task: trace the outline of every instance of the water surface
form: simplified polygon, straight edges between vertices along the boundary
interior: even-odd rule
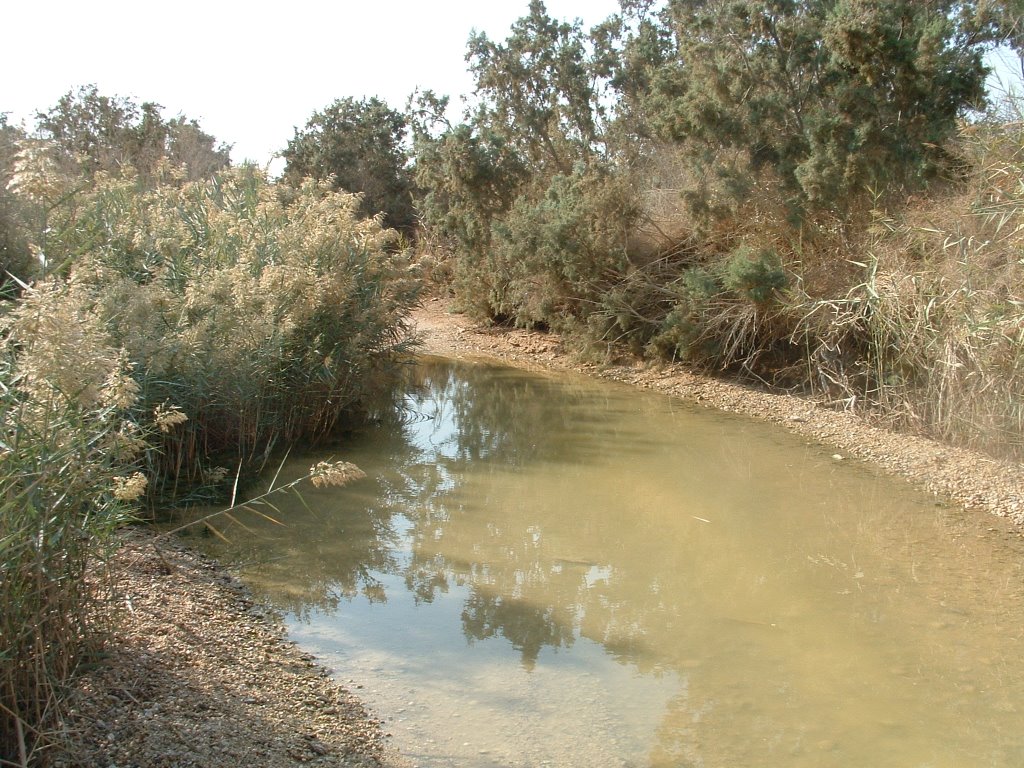
[[[967,518],[856,462],[833,460],[831,451],[763,424],[588,379],[427,360],[417,368],[401,423],[383,423],[344,450],[370,477],[343,489],[303,489],[301,498],[275,498],[285,528],[254,518],[226,531],[245,578],[283,612],[293,637],[363,689],[358,692],[385,720],[396,747],[422,766],[804,766],[808,768],[1024,766],[1024,582],[1021,540],[992,521]],[[294,462],[284,473],[299,476],[315,457]]]

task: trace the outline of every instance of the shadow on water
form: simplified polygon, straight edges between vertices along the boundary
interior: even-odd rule
[[[701,766],[1024,765],[1024,675],[1018,662],[1024,649],[1024,591],[1020,542],[952,514],[865,468],[832,462],[829,451],[747,421],[588,381],[428,360],[414,369],[400,419],[386,420],[344,451],[370,477],[345,489],[302,489],[302,499],[277,498],[286,528],[257,519],[226,532],[233,544],[217,555],[243,565],[243,574],[287,616],[295,634],[326,654],[336,652],[380,678],[381,708],[393,709],[415,690],[430,690],[431,705],[407,715],[410,739],[453,729],[449,708],[461,712],[474,746],[460,753],[458,736],[422,764],[489,765],[475,742],[494,729],[485,752],[499,764]],[[316,457],[286,467],[284,475],[299,477]]]

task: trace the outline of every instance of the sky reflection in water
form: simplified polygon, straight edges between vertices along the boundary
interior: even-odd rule
[[[304,489],[302,501],[279,499],[288,528],[253,523],[257,536],[231,530],[232,551],[219,554],[245,564],[243,575],[285,613],[294,637],[365,688],[361,693],[388,721],[397,745],[420,765],[759,766],[1024,766],[1024,694],[1021,548],[1020,539],[988,530],[992,521],[972,522],[855,463],[832,461],[831,451],[759,424],[592,380],[530,374],[507,369],[426,361],[416,370],[403,417],[361,436],[341,457],[357,462],[370,478],[343,489]],[[312,462],[306,458],[287,469],[297,476]]]

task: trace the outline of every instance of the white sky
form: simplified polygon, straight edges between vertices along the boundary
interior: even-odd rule
[[[2,44],[4,63],[0,92],[0,108],[16,124],[50,108],[67,91],[95,82],[101,94],[161,103],[167,117],[186,114],[219,140],[233,145],[232,160],[250,159],[266,165],[313,113],[340,98],[378,96],[400,111],[416,87],[456,97],[473,89],[464,58],[468,36],[474,28],[503,41],[512,23],[527,12],[528,0],[299,0],[271,3],[200,0],[15,0],[4,8]],[[582,19],[587,29],[618,10],[617,0],[545,0],[548,13],[556,19]]]
[[[250,159],[264,165],[313,114],[338,98],[378,96],[399,110],[416,87],[456,97],[471,92],[472,84],[464,59],[468,35],[475,28],[503,41],[512,23],[526,12],[529,0],[295,0],[285,3],[238,2],[234,0],[15,0],[4,7],[0,48],[5,59],[0,82],[0,112],[8,112],[13,122],[30,121],[36,111],[49,109],[66,91],[95,82],[101,93],[163,104],[167,118],[184,113],[221,141],[232,144],[234,161]],[[558,19],[582,19],[587,29],[618,10],[618,0],[545,0],[549,14]],[[1010,81],[1020,83],[1019,61],[1009,62]]]

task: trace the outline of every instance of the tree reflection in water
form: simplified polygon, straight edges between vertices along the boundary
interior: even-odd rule
[[[256,517],[243,520],[248,531],[228,523],[221,529],[231,543],[215,545],[221,558],[259,568],[258,580],[279,609],[299,617],[336,610],[340,601],[361,594],[371,601],[388,600],[378,574],[399,574],[418,602],[430,602],[452,584],[466,585],[471,590],[462,613],[464,635],[471,641],[503,636],[521,653],[524,666],[531,667],[543,647],[570,647],[584,625],[589,590],[585,567],[554,557],[546,550],[542,526],[525,510],[511,509],[502,523],[465,502],[452,506],[448,501],[463,482],[465,468],[485,462],[496,473],[525,473],[531,464],[572,466],[585,461],[602,441],[622,441],[623,435],[606,430],[586,402],[573,408],[572,385],[541,377],[529,377],[499,368],[472,373],[439,363],[413,366],[401,419],[385,419],[338,454],[359,464],[370,477],[343,489],[302,487],[301,496],[273,499],[286,526],[282,528]],[[571,530],[561,532],[587,549],[585,538],[614,532],[596,530],[590,521],[574,520]],[[281,484],[303,474],[312,458],[290,460],[278,478]],[[465,557],[474,551],[487,554],[483,561]]]
[[[464,484],[467,466],[487,464],[484,475],[516,475],[524,485],[530,483],[530,467],[560,465],[568,472],[624,438],[606,421],[596,416],[591,399],[573,396],[573,386],[562,379],[550,379],[497,368],[477,372],[445,366],[422,366],[409,406],[428,418],[428,427],[406,438],[421,449],[405,472],[410,488],[419,488],[415,503],[407,514],[412,553],[404,569],[406,585],[424,602],[433,599],[435,590],[446,591],[449,583],[464,584],[470,589],[461,613],[464,636],[471,642],[502,636],[520,653],[523,667],[532,669],[543,647],[568,648],[580,634],[593,593],[585,576],[592,563],[566,563],[545,539],[551,525],[537,509],[513,505],[460,486],[459,503],[449,504],[457,485]],[[571,518],[569,528],[557,532],[567,545],[589,552],[588,534],[599,533],[589,521]],[[632,643],[620,642],[623,651]],[[619,532],[603,532],[617,538]]]
[[[301,619],[335,611],[342,600],[388,601],[384,583],[412,594],[417,606],[455,598],[462,634],[470,645],[503,637],[528,672],[545,656],[593,641],[606,655],[646,676],[676,676],[680,689],[660,711],[662,720],[648,765],[849,765],[860,749],[866,765],[880,743],[913,759],[990,739],[1003,754],[1024,755],[1012,713],[1024,703],[1002,677],[1022,678],[1005,660],[1022,647],[997,627],[1024,624],[1019,565],[987,561],[973,531],[960,537],[918,497],[904,499],[889,485],[768,430],[703,414],[699,420],[679,420],[689,432],[680,440],[669,402],[659,400],[644,419],[632,417],[639,395],[601,401],[603,389],[561,378],[434,362],[412,367],[401,419],[383,420],[337,454],[366,470],[369,478],[342,489],[302,489],[303,500],[278,498],[285,529],[256,518],[225,532],[234,544],[220,556],[255,565],[247,570],[278,608]],[[966,714],[957,693],[966,685],[986,691],[991,706]],[[966,661],[961,649],[980,645],[989,667]],[[294,461],[281,479],[300,476],[314,460]],[[1005,594],[968,585],[988,583],[1000,572]],[[972,622],[949,622],[950,606],[969,612]]]

